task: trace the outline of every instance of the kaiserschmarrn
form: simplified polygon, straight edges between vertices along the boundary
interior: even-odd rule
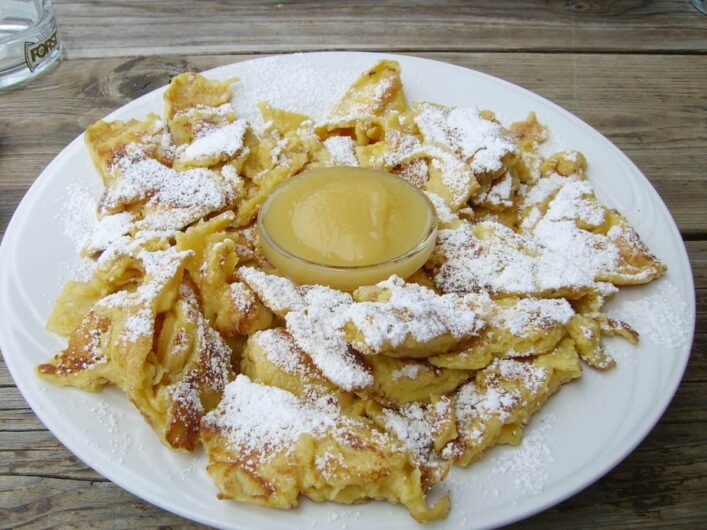
[[[547,131],[534,114],[505,128],[490,110],[469,107],[449,108],[433,102],[407,102],[397,62],[383,60],[361,75],[322,120],[259,103],[264,125],[257,126],[238,116],[231,105],[233,79],[213,80],[196,73],[178,74],[164,93],[165,117],[149,114],[142,120],[98,122],[88,127],[84,139],[105,189],[97,203],[98,223],[81,251],[96,265],[91,280],[66,283],[49,318],[48,328],[68,338],[67,348],[37,368],[38,375],[56,384],[97,392],[109,384],[121,388],[169,450],[193,451],[203,445],[219,498],[284,509],[296,507],[300,497],[349,504],[375,499],[403,504],[418,522],[444,518],[451,506],[447,495],[430,504],[425,497],[431,487],[444,481],[452,465],[467,466],[496,444],[518,444],[531,417],[561,386],[581,376],[584,363],[594,369],[609,369],[615,362],[602,346],[602,335],[620,335],[633,342],[639,338],[628,324],[609,319],[601,308],[622,286],[648,283],[667,270],[647,249],[621,212],[601,206],[587,177],[588,162],[580,152],[568,150],[544,157],[539,150]],[[408,278],[395,277],[345,293],[322,285],[298,285],[281,274],[262,255],[254,221],[264,200],[281,182],[308,169],[334,166],[371,167],[395,174],[427,193],[437,212],[440,234],[427,264]]]

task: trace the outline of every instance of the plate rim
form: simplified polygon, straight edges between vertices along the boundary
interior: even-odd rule
[[[691,313],[689,339],[681,350],[682,354],[676,375],[669,385],[670,391],[664,393],[651,414],[647,414],[632,436],[600,466],[587,473],[565,479],[571,486],[545,500],[533,503],[527,508],[511,515],[498,517],[492,526],[501,526],[525,519],[558,504],[594,483],[607,474],[636,449],[661,419],[680,385],[691,355],[696,325],[696,307],[694,277],[686,247],[672,214],[650,181],[627,155],[599,131],[574,114],[541,95],[498,77],[454,63],[406,54],[353,51],[316,51],[266,55],[222,65],[203,71],[208,76],[219,76],[221,71],[227,71],[236,65],[280,57],[337,56],[366,56],[374,59],[388,59],[435,64],[484,77],[487,82],[500,84],[527,98],[540,102],[571,121],[572,125],[583,129],[602,143],[602,149],[608,149],[618,156],[636,176],[640,176],[641,184],[646,187],[654,202],[663,212],[670,222],[668,228],[674,241],[679,241],[679,258],[686,266],[690,273],[687,278],[679,277],[689,291],[689,299],[685,301]],[[4,327],[0,325],[0,348],[10,375],[26,402],[51,434],[84,464],[126,491],[151,504],[190,520],[213,526],[215,521],[203,515],[182,508],[177,504],[171,504],[158,495],[142,492],[131,487],[127,479],[117,475],[113,472],[105,473],[96,469],[82,458],[55,429],[48,427],[56,423],[39,407],[24,380],[15,373],[14,357],[22,352],[8,354],[6,346],[9,341],[4,336]],[[0,301],[6,300],[4,281],[11,243],[15,238],[16,228],[26,216],[33,200],[51,180],[54,168],[82,147],[84,134],[81,133],[57,154],[38,175],[21,200],[7,225],[0,247]],[[164,85],[122,105],[102,119],[110,119],[126,107],[154,97],[167,87]]]

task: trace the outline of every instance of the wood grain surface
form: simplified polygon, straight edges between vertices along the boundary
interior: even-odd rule
[[[386,51],[539,51],[561,53],[581,51],[701,53],[707,51],[707,21],[685,0],[636,1],[578,0],[521,1],[359,0],[347,2],[247,1],[242,2],[165,0],[109,2],[59,0],[57,12],[71,58],[85,58],[134,55],[248,53],[345,49]],[[185,32],[185,20],[190,26]]]
[[[705,154],[707,150],[707,19],[685,1],[409,2],[189,2],[158,0],[112,2],[55,0],[67,58],[55,71],[23,88],[0,93],[0,235],[5,229],[23,194],[50,160],[89,124],[135,98],[168,82],[171,76],[185,70],[201,70],[274,52],[336,49],[400,51],[470,67],[514,82],[546,97],[581,117],[618,145],[642,170],[667,203],[685,240],[695,279],[697,299],[697,326],[692,355],[683,381],[667,412],[643,443],[605,478],[556,507],[514,526],[521,528],[701,528],[707,526],[707,241]],[[36,418],[12,382],[4,364],[0,361],[0,528],[168,528],[196,528],[192,523],[143,502],[106,480],[70,454]]]

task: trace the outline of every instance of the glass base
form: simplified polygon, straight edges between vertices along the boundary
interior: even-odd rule
[[[705,0],[691,0],[691,2],[694,6],[696,8],[701,12],[704,14],[707,14],[707,1]]]
[[[61,59],[61,48],[56,48],[41,64],[37,66],[34,71],[30,70],[24,62],[14,68],[0,73],[0,91],[2,91],[18,85],[24,84],[45,74],[53,70],[59,63]]]

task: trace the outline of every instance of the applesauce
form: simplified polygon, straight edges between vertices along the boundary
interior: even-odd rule
[[[275,190],[263,205],[258,221],[264,255],[285,275],[300,283],[317,283],[348,290],[385,279],[393,273],[405,278],[423,265],[433,249],[437,223],[434,207],[422,192],[397,176],[378,170],[348,167],[332,167],[311,170],[288,180]]]

